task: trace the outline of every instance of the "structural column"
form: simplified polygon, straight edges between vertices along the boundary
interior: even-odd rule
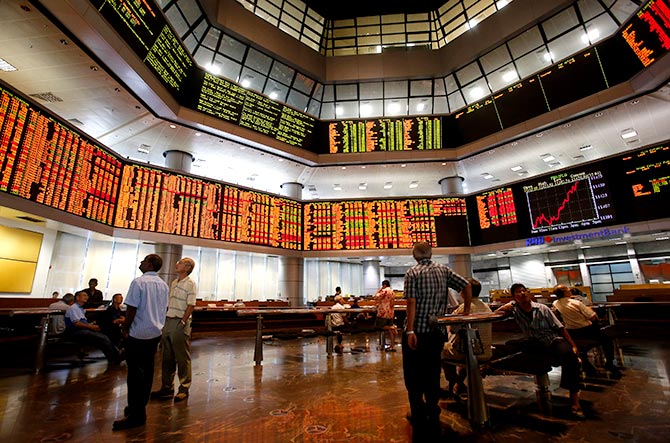
[[[364,283],[364,295],[375,295],[381,286],[380,259],[371,259],[363,261]]]
[[[304,289],[304,259],[300,257],[279,256],[278,282],[280,298],[288,300],[290,306],[296,307],[305,305]],[[301,201],[303,185],[295,182],[281,184],[281,190],[283,195],[289,198]]]
[[[455,174],[442,178],[439,182],[443,196],[451,197],[460,197],[463,193],[463,186],[464,177]],[[468,254],[451,254],[449,257],[449,263],[451,268],[457,273],[465,277],[469,277],[472,276],[472,271],[471,256]]]
[[[163,260],[163,268],[157,273],[161,278],[169,284],[176,278],[176,273],[175,266],[177,261],[182,258],[183,250],[183,245],[179,244],[158,243],[155,248],[156,252]],[[190,172],[192,163],[195,159],[190,153],[177,150],[168,150],[163,153],[166,167],[179,172]]]

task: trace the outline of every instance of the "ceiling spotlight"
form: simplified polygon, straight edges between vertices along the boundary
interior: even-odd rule
[[[358,189],[361,190],[366,190],[367,188],[367,183],[359,183]]]
[[[484,179],[488,180],[493,178],[494,176],[489,173],[484,173],[482,174],[481,174]]]
[[[386,182],[384,185],[384,189],[391,189],[392,187],[392,182]]]
[[[603,116],[605,114],[602,112],[596,112],[594,115],[595,118],[598,118]]]
[[[169,127],[173,129],[175,129],[177,126],[173,124],[170,124]]]
[[[202,134],[198,132],[196,132],[195,135],[196,137],[200,137]]]
[[[360,169],[366,169],[366,166],[364,165],[360,167],[362,168]]]
[[[510,169],[515,172],[519,171],[524,168],[521,166],[515,166]]]
[[[342,170],[346,170],[348,168],[346,166],[342,166],[341,168]]]
[[[413,189],[417,188],[419,184],[418,181],[413,181],[409,184],[409,188]]]
[[[94,65],[93,65],[89,67],[90,70],[96,72],[98,71],[98,67]]]
[[[621,136],[624,140],[636,137],[638,134],[635,129],[631,128],[622,131]]]
[[[69,44],[69,42],[68,41],[64,39],[60,39],[59,42],[60,44],[65,46]]]
[[[339,184],[334,184],[333,186],[333,190],[337,191],[341,191],[342,189],[341,185]]]
[[[401,164],[401,167],[404,168],[408,165],[405,164]]]

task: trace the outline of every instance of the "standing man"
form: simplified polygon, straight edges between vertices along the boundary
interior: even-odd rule
[[[396,344],[397,329],[394,323],[394,312],[395,296],[393,290],[391,289],[389,280],[382,281],[382,286],[375,296],[377,304],[377,309],[375,323],[376,328],[388,331],[390,338],[390,346],[388,347],[384,346],[383,351],[396,352],[395,346]]]
[[[192,379],[190,346],[191,326],[191,316],[195,306],[197,291],[195,282],[189,276],[195,267],[195,263],[193,259],[186,257],[176,263],[177,278],[171,283],[166,321],[162,331],[161,345],[162,349],[162,381],[160,390],[151,393],[151,398],[164,399],[171,399],[174,393],[174,386],[175,366],[177,370],[180,384],[177,394],[173,397],[175,402],[187,400]]]
[[[84,308],[87,309],[93,308],[94,309],[103,304],[103,295],[101,291],[97,289],[98,281],[96,278],[91,278],[88,284],[89,286],[81,291],[88,293],[88,300]]]
[[[146,421],[146,407],[151,391],[153,380],[155,354],[161,335],[161,331],[165,322],[169,289],[167,285],[156,273],[162,268],[162,258],[155,254],[149,254],[141,262],[139,268],[143,275],[132,281],[128,290],[125,302],[127,306],[126,316],[123,326],[124,333],[127,337],[125,344],[128,373],[127,377],[128,405],[124,410],[125,418],[114,422],[112,430],[119,430],[132,428],[144,425]]]
[[[446,266],[432,261],[432,247],[427,241],[414,244],[413,256],[418,263],[406,272],[404,284],[404,295],[407,300],[407,318],[406,329],[402,342],[404,378],[410,404],[411,416],[407,416],[416,431],[426,433],[430,436],[439,435],[440,429],[439,421],[440,411],[438,404],[440,386],[441,354],[446,337],[444,326],[439,326],[430,320],[444,315],[447,311],[448,295],[448,287],[460,292],[464,300],[463,315],[469,314],[472,294],[469,282]]]

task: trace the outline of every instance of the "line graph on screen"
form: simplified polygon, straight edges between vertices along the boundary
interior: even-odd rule
[[[583,226],[600,219],[594,191],[594,184],[589,176],[569,181],[562,181],[541,187],[536,187],[526,193],[533,231],[557,230],[569,227]]]

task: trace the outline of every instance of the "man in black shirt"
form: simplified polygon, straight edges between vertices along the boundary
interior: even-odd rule
[[[95,278],[91,278],[89,281],[89,287],[81,290],[82,291],[88,293],[88,300],[83,309],[96,308],[103,304],[103,295],[101,291],[96,288],[98,284],[98,280]]]

